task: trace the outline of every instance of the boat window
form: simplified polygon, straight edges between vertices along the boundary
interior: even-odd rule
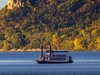
[[[66,58],[50,58],[50,60],[66,60]]]
[[[66,57],[66,55],[51,55],[54,57]]]

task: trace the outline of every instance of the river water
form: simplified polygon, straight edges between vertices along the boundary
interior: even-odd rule
[[[33,60],[39,59],[38,58],[38,57],[40,53],[38,52],[0,52],[0,75],[100,75],[100,52],[96,51],[97,52],[87,52],[81,51],[83,52],[73,52],[67,53],[73,58],[74,62],[72,63],[56,64],[39,64]]]

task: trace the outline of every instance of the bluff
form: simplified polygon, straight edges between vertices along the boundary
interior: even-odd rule
[[[8,0],[8,9],[14,9],[15,8],[24,7],[25,5],[26,0]]]
[[[40,48],[41,45],[46,45],[46,48],[49,49],[49,45],[51,44],[52,45],[52,49],[56,49],[77,50],[100,50],[100,0],[8,0],[8,5],[6,6],[1,10],[0,11],[0,49],[6,50],[15,49],[23,49],[25,50],[35,48]],[[10,10],[7,9],[12,9]]]

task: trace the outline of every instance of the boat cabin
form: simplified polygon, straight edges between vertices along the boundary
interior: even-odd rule
[[[72,59],[72,57],[70,56],[68,56],[68,51],[64,50],[51,50],[51,46],[49,51],[46,51],[44,52],[42,47],[41,53],[41,57],[40,55],[39,60],[36,61],[39,63],[69,63],[73,62]]]

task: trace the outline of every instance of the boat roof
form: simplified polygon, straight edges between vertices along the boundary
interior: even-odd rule
[[[66,52],[68,53],[70,51],[65,50],[51,50],[51,52],[56,52],[59,53],[57,52],[63,53],[61,52],[65,53],[63,52],[67,53]],[[50,51],[45,51],[48,52]]]
[[[70,51],[62,50],[55,50],[52,52],[68,52]]]

